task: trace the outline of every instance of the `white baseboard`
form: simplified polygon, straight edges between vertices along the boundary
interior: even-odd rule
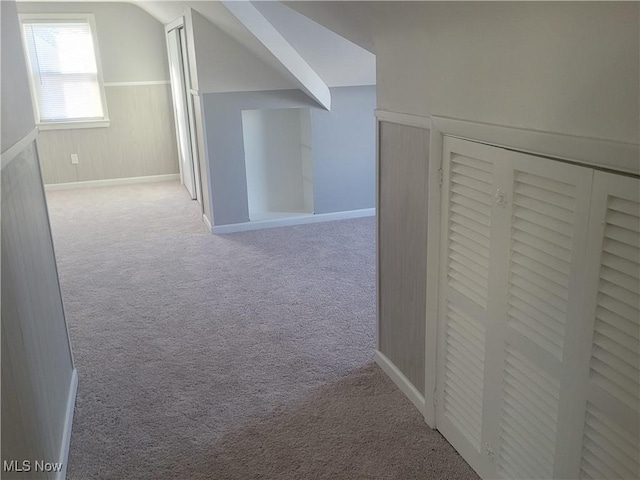
[[[366,209],[319,214],[276,219],[241,223],[217,226],[213,226],[211,230],[213,234],[224,234],[262,229],[316,223],[339,220],[351,219],[375,216],[375,207]]]
[[[62,469],[56,474],[56,480],[64,480],[66,476],[71,435],[76,398],[77,394],[78,380],[77,370],[73,368],[67,403],[63,433],[58,463],[59,461],[62,465]]]
[[[375,360],[378,365],[390,378],[396,385],[416,407],[422,414],[425,409],[425,401],[424,397],[405,376],[384,354],[377,350],[376,349]]]
[[[48,191],[67,190],[76,189],[93,188],[111,186],[146,183],[150,183],[170,181],[180,180],[180,174],[165,174],[161,175],[110,179],[67,183],[49,184],[45,185],[45,190]]]
[[[203,213],[202,216],[203,221],[209,232],[212,232],[212,225],[206,214]]]

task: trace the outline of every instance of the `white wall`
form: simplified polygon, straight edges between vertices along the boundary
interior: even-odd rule
[[[53,130],[41,132],[38,139],[39,154],[45,183],[50,184],[169,174],[179,173],[170,87],[168,84],[152,84],[169,80],[165,33],[163,25],[137,6],[127,3],[79,2],[57,3],[41,3],[23,2],[18,4],[19,13],[94,13],[104,79],[107,105],[111,126],[104,128]],[[71,164],[70,154],[79,154],[78,165]]]
[[[408,114],[448,116],[483,122],[636,143],[640,143],[640,48],[640,4],[636,2],[369,2],[357,6],[369,22],[377,56],[378,108]]]
[[[0,102],[1,116],[1,152],[5,151],[21,139],[34,128],[33,109],[25,107],[25,99],[30,103],[29,82],[26,69],[22,44],[20,40],[21,36],[17,20],[16,5],[13,1],[1,1],[2,11],[0,37],[1,53],[0,57],[1,85],[2,85]]]
[[[301,116],[300,109],[269,109],[265,110],[246,110],[242,112],[242,119],[247,185],[248,205],[250,220],[255,213],[272,212],[303,212],[305,205],[303,178]],[[309,137],[308,132],[305,137]]]
[[[333,106],[331,111],[316,109],[311,110],[311,128],[313,151],[314,204],[315,212],[319,214],[371,208],[375,207],[376,137],[374,111],[376,107],[376,86],[355,86],[331,88]]]
[[[152,81],[169,80],[168,59],[166,51],[164,30],[163,25],[137,6],[130,3],[110,2],[48,2],[44,3],[20,2],[18,6],[19,13],[94,13],[103,70],[103,75],[105,83],[116,82]]]
[[[267,1],[254,3],[256,7],[265,17],[284,37],[324,81],[328,87],[375,85],[376,81],[375,60],[375,55],[313,21],[296,11],[279,2]]]
[[[314,212],[314,186],[313,163],[312,137],[311,132],[311,111],[308,107],[303,109],[299,109],[300,115],[301,152],[303,192],[303,210],[306,212]]]
[[[353,7],[355,3],[369,3],[367,2],[314,1],[283,1],[282,3],[321,24],[335,32],[339,35],[375,54],[375,46],[372,40],[371,35],[367,26],[363,21],[362,13]]]
[[[248,49],[216,26],[195,10],[191,10],[191,17],[192,47],[191,58],[195,57],[195,62],[197,69],[196,75],[192,75],[192,85],[200,94],[211,93],[273,90],[297,88],[297,84],[292,80],[285,77]]]
[[[2,289],[1,314],[1,389],[2,461],[43,460],[47,462],[65,461],[75,397],[76,379],[67,331],[44,193],[35,145],[28,133],[34,130],[30,92],[20,84],[26,80],[26,68],[22,48],[15,3],[5,0],[0,2],[2,37],[1,49],[2,65],[0,84],[2,103],[1,236]],[[22,478],[28,474],[3,471],[2,478]],[[30,478],[53,478],[55,474],[41,473]],[[11,59],[11,65],[5,65],[5,59]]]
[[[313,176],[313,212],[320,214],[371,208],[375,206],[375,123],[373,113],[375,106],[375,86],[332,87],[333,108],[330,112],[318,108],[310,98],[299,90],[284,90],[207,94],[203,96],[203,108],[206,131],[211,202],[214,226],[249,222],[242,117],[241,112],[246,110],[294,108],[311,108],[310,116],[311,144],[308,137],[302,142],[311,147],[313,172],[306,172],[308,177]],[[308,159],[305,168],[309,167]]]

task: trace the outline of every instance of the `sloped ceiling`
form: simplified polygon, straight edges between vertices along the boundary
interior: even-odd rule
[[[285,0],[281,3],[329,29],[353,43],[370,52],[376,54],[375,45],[370,34],[369,23],[367,19],[368,13],[372,6],[372,2],[364,1],[327,1],[323,0],[313,1],[293,1]]]
[[[309,4],[328,3],[328,10],[316,7],[313,14],[323,20],[329,19],[328,28],[308,18],[304,14],[309,7],[299,7],[297,1],[291,4],[304,13],[301,13],[278,1],[251,2],[259,12],[277,31],[319,78],[329,87],[375,84],[375,56],[371,53],[373,47],[363,28],[350,18],[346,10],[340,9],[341,5],[329,5],[337,2],[300,2]],[[216,0],[172,0],[166,1],[130,0],[126,2],[137,5],[159,21],[164,24],[172,21],[184,13],[188,8],[192,8],[255,55],[281,75],[284,79],[306,91],[304,80],[287,69],[281,60],[268,48],[222,3]]]
[[[251,2],[330,87],[375,84],[375,56],[370,52],[372,45],[362,28],[346,22],[343,17],[340,31],[345,32],[349,30],[352,36],[365,45],[364,48],[343,37],[278,1]],[[178,17],[188,8],[192,8],[274,68],[287,78],[291,78],[291,74],[285,69],[280,61],[218,0],[194,1],[187,0],[169,1],[143,1],[129,0],[148,12],[162,23],[167,23]],[[331,11],[337,18],[341,18],[338,10],[334,7]],[[300,2],[304,3],[326,3],[324,2]],[[332,26],[337,22],[331,21]]]
[[[329,88],[318,74],[299,53],[251,2],[228,0],[221,0],[225,7],[245,25],[251,32],[282,64],[296,79],[301,89],[323,107],[329,110],[331,106],[331,93]]]
[[[375,74],[375,55],[280,2],[268,1],[253,2],[256,7],[265,17],[285,38],[319,75],[329,87],[360,85],[372,85],[376,83]]]
[[[186,0],[168,1],[142,1],[130,0],[130,3],[134,3],[164,24],[174,20],[185,12],[188,8],[192,8],[248,49],[286,78],[291,80],[291,75],[260,41],[255,38],[251,33],[224,5],[217,1],[190,1]]]

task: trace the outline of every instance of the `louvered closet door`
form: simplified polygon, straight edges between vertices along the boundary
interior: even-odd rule
[[[640,479],[639,455],[640,393],[640,310],[640,180],[596,171],[594,180],[586,263],[588,267],[583,284],[586,292],[584,318],[586,337],[583,349],[576,349],[576,356],[583,367],[585,398],[578,412],[577,426],[573,427],[579,436],[574,443],[575,451],[570,451],[570,473],[581,478]]]
[[[485,412],[487,451],[493,454],[497,477],[509,479],[542,479],[557,478],[564,454],[560,431],[562,415],[572,416],[572,411],[562,408],[561,399],[568,405],[579,402],[572,377],[574,366],[572,340],[567,327],[581,322],[584,302],[583,282],[591,189],[593,174],[592,169],[518,153],[510,152],[508,177],[504,195],[504,209],[507,214],[506,225],[498,235],[508,238],[503,254],[507,259],[504,269],[500,268],[494,279],[495,297],[501,311],[488,334],[491,340],[491,369],[485,383],[487,402]]]
[[[437,427],[483,478],[554,478],[564,467],[563,448],[559,448],[559,421],[562,415],[573,416],[564,406],[579,402],[571,375],[575,374],[572,342],[567,333],[568,326],[577,325],[584,311],[584,272],[590,197],[594,170],[456,139],[444,138],[443,203],[440,280],[437,409]]]
[[[493,466],[482,450],[486,344],[488,325],[496,315],[495,306],[490,299],[489,290],[493,273],[500,260],[499,242],[495,240],[495,226],[502,209],[496,205],[496,182],[504,175],[508,151],[445,136],[444,140],[440,275],[439,323],[436,421],[437,427],[470,464],[485,478],[493,475]]]

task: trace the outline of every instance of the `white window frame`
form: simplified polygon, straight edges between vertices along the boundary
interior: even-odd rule
[[[60,14],[42,13],[44,14],[20,14],[19,17],[25,58],[26,60],[35,119],[39,130],[53,130],[108,127],[110,123],[108,112],[102,69],[102,65],[98,41],[94,15],[78,13]],[[33,73],[30,67],[28,48],[25,34],[24,23],[45,23],[81,20],[86,21],[89,25],[91,32],[97,69],[97,78],[101,99],[103,111],[103,119],[63,121],[41,121],[38,98],[35,92],[35,81]]]

